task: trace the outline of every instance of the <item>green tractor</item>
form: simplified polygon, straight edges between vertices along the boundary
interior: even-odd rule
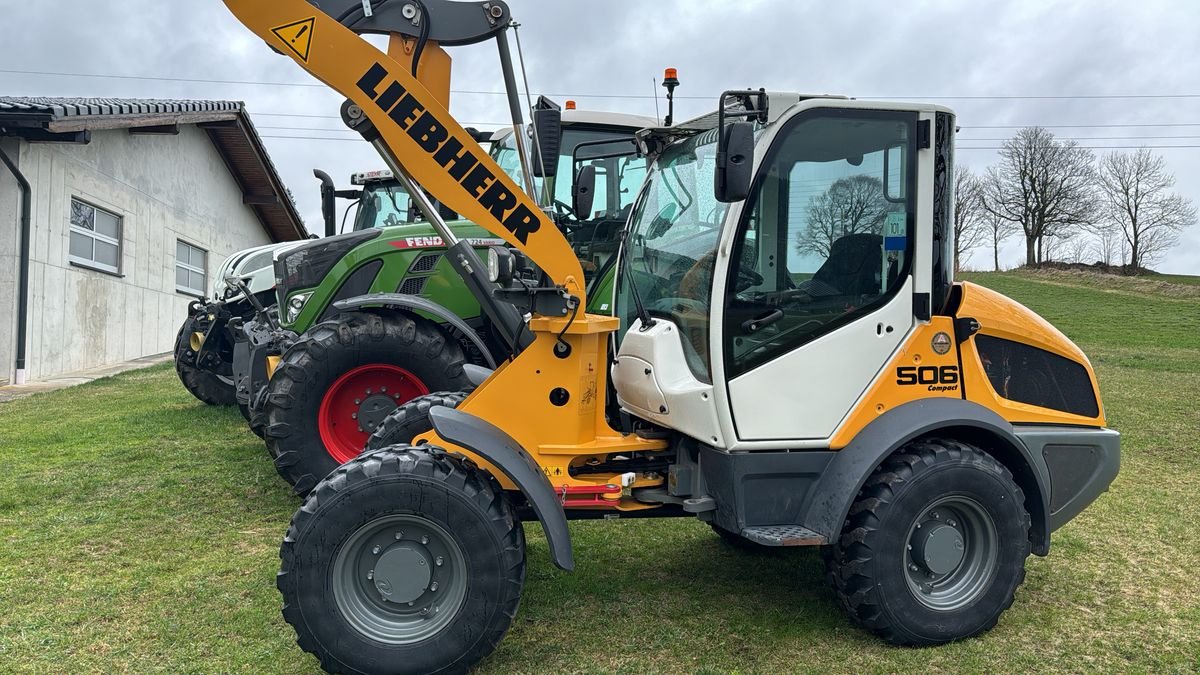
[[[232,326],[254,318],[260,310],[275,312],[275,290],[274,257],[288,250],[304,245],[304,241],[289,241],[246,249],[230,255],[216,272],[211,299],[201,297],[189,304],[187,315],[177,335],[174,351],[176,371],[185,388],[200,401],[212,405],[239,405],[248,416],[248,396],[237,397],[233,360],[238,333]],[[350,230],[355,232],[410,223],[418,218],[407,194],[391,176],[390,172],[365,172],[354,174],[351,181],[358,189],[337,191],[327,172],[314,169],[314,176],[320,180],[326,238],[339,234],[334,205],[337,198],[353,199],[357,210]]]
[[[470,389],[510,356],[512,336],[503,336],[445,257],[446,245],[426,222],[360,231],[314,242],[282,253],[275,260],[278,319],[245,322],[238,396],[247,395],[252,425],[262,433],[280,475],[302,496],[333,468],[359,455],[371,435],[397,407],[423,396]],[[583,265],[590,289],[588,313],[611,313],[613,266],[621,232],[645,172],[645,161],[635,154],[632,133],[655,123],[654,119],[622,114],[567,110],[553,127],[554,138],[536,138],[534,191],[566,234]],[[522,176],[519,144],[510,130],[492,137],[491,157],[511,176]],[[573,212],[572,177],[576,165],[595,173],[594,209],[580,215]],[[482,255],[501,241],[471,222],[451,222],[457,236],[472,243]]]

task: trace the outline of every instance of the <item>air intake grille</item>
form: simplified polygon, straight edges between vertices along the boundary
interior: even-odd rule
[[[409,270],[410,273],[426,273],[431,271],[436,267],[442,256],[442,253],[427,253],[416,259],[412,264]]]
[[[999,396],[1012,401],[1092,418],[1099,414],[1098,404],[1088,372],[1083,365],[1041,349],[1017,342],[980,334],[973,339],[992,387]]]
[[[409,295],[421,295],[427,280],[427,277],[411,277],[402,282],[398,289],[398,293]]]

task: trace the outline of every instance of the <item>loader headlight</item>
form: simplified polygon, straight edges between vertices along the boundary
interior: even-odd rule
[[[507,285],[512,279],[515,268],[515,256],[506,246],[491,246],[488,250],[488,277],[491,282]]]
[[[288,324],[295,322],[305,305],[307,301],[311,296],[313,292],[306,292],[293,295],[287,302],[286,315],[286,321]]]

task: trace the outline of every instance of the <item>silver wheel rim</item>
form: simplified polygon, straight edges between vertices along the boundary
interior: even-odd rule
[[[995,524],[991,516],[977,500],[963,495],[942,497],[924,509],[909,528],[903,562],[905,579],[912,594],[923,606],[940,611],[952,611],[971,603],[986,591],[995,576],[999,555],[999,542]]]
[[[449,624],[462,606],[466,595],[466,564],[461,548],[451,535],[438,524],[419,516],[408,514],[394,514],[375,519],[359,527],[339,548],[333,565],[331,583],[335,602],[343,617],[360,632],[379,642],[395,645],[413,644],[433,636]]]

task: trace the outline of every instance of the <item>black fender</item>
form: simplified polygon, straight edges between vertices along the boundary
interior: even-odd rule
[[[1031,540],[1033,552],[1039,555],[1048,553],[1050,537],[1049,518],[1050,477],[1044,458],[1032,453],[1015,433],[1012,425],[990,409],[974,402],[951,398],[929,398],[905,403],[881,415],[866,426],[846,447],[835,454],[807,499],[802,522],[805,526],[832,541],[839,536],[853,502],[868,477],[884,459],[913,439],[934,435],[952,438],[976,445],[993,456],[1008,468],[1026,495],[1031,517]]]
[[[439,406],[430,409],[430,417],[434,428],[440,438],[467,449],[495,466],[517,485],[542,524],[549,545],[552,561],[561,569],[571,571],[574,567],[572,546],[566,516],[556,492],[538,464],[511,436],[487,421],[459,410]]]
[[[344,299],[333,303],[333,308],[340,311],[346,311],[370,307],[386,306],[420,311],[435,315],[455,328],[469,339],[480,351],[489,367],[493,369],[497,368],[497,362],[480,336],[457,314],[437,303],[418,296],[396,293],[377,293]]]

